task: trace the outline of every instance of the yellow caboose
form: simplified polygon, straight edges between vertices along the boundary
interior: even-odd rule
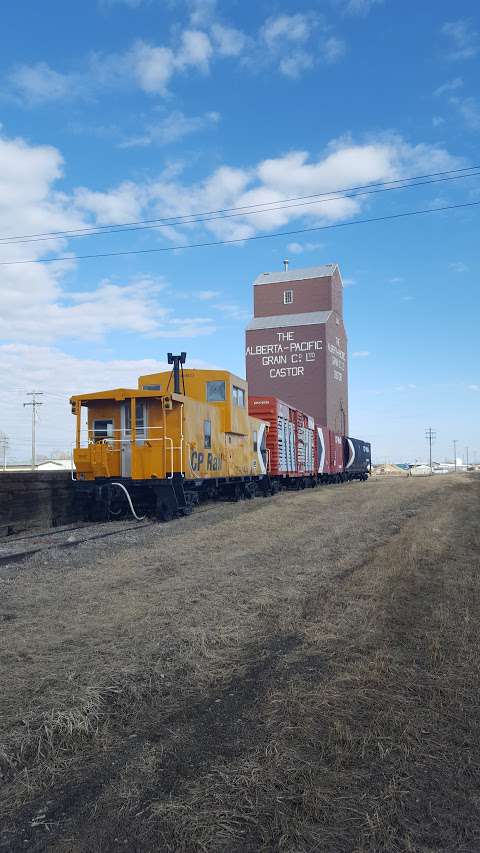
[[[179,356],[167,355],[173,370],[139,377],[137,389],[117,389],[73,396],[71,402],[76,419],[76,446],[74,453],[78,491],[82,496],[92,518],[120,517],[128,511],[156,516],[164,520],[189,511],[201,499],[218,497],[237,500],[241,497],[252,498],[258,490],[268,494],[271,488],[267,467],[266,433],[268,426],[264,421],[248,416],[247,382],[226,371],[183,369],[186,353]],[[82,429],[82,411],[86,407],[88,416],[86,435]]]

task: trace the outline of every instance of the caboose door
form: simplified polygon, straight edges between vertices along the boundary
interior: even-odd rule
[[[121,406],[121,426],[120,439],[121,461],[121,477],[131,477],[131,400],[125,400]]]

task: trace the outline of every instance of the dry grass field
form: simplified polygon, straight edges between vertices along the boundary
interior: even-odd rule
[[[480,479],[473,474],[420,479],[380,480],[281,495],[269,500],[207,506],[188,518],[33,558],[1,578],[0,850],[60,853],[128,853],[278,851],[294,853],[392,851],[480,851],[480,535],[479,531]]]

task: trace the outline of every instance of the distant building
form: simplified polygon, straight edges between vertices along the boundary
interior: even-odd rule
[[[72,469],[72,463],[71,459],[48,459],[40,462],[35,466],[35,471],[63,471]],[[7,473],[11,472],[15,473],[26,472],[32,472],[32,467],[30,463],[19,463],[17,464],[9,464],[4,469],[0,466],[0,473],[4,472]]]
[[[72,466],[72,459],[47,459],[40,462],[36,465],[36,470],[40,471],[49,470],[71,470]]]
[[[320,266],[281,272],[262,273],[254,282],[254,315],[246,330],[246,374],[249,385],[249,393],[254,396],[273,395],[313,416],[318,424],[325,426],[340,434],[348,434],[348,388],[347,339],[343,321],[343,286],[338,264]]]
[[[410,476],[429,476],[433,474],[432,469],[429,465],[423,464],[419,464],[417,465],[413,465],[410,470]]]

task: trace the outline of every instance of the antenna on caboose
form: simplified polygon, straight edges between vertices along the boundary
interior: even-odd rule
[[[175,355],[171,353],[167,353],[168,364],[173,364],[173,370],[172,370],[174,381],[174,393],[180,394],[180,368],[185,362],[187,353],[183,351],[179,355]],[[185,384],[183,378],[183,393],[185,393]],[[182,379],[183,377],[183,366],[182,368]]]

